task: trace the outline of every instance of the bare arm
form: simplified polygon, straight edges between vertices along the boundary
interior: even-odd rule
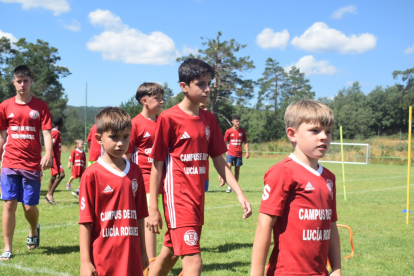
[[[1,157],[3,153],[3,149],[5,142],[6,144],[6,139],[7,135],[6,130],[2,130],[4,131],[0,131],[0,155]]]
[[[51,130],[44,130],[42,131],[43,135],[45,148],[46,154],[42,157],[40,165],[41,165],[42,170],[46,170],[50,168],[51,168],[53,160],[52,151],[53,144],[52,139]]]
[[[245,154],[245,158],[248,159],[249,157],[249,146],[248,142],[245,142],[245,149],[246,153]]]
[[[164,161],[153,160],[153,163],[151,171],[150,182],[150,195],[149,212],[149,216],[147,219],[147,228],[153,233],[159,233],[159,228],[163,227],[161,226],[159,220],[160,222],[160,214],[158,208],[158,202],[159,188],[162,174],[163,170]]]
[[[149,263],[149,262],[146,250],[145,235],[145,218],[140,218],[142,219],[138,219],[138,233],[140,238],[141,256],[142,268],[145,269],[148,267]]]
[[[72,166],[72,162],[68,162],[68,167],[70,170]]]
[[[238,198],[239,203],[241,204],[244,212],[245,212],[243,216],[244,219],[250,217],[252,213],[251,206],[249,202],[242,191],[234,176],[231,171],[226,162],[222,157],[220,154],[219,156],[212,158],[215,167],[218,173],[223,179],[224,181],[228,183],[228,184],[236,194]]]
[[[341,268],[341,256],[340,243],[340,239],[338,229],[336,223],[337,222],[332,222],[331,225],[331,232],[330,237],[329,250],[328,257],[330,261],[332,269],[331,276],[340,276],[342,275]]]
[[[85,224],[80,224],[80,252],[81,266],[81,270],[80,275],[83,276],[97,276],[98,274],[96,270],[91,261],[90,250],[91,227],[91,223],[83,223]]]
[[[258,223],[257,225],[255,237],[253,245],[252,257],[251,272],[250,276],[263,276],[265,272],[264,273],[266,261],[270,246],[272,229],[275,223],[276,223],[277,217],[268,215],[267,214],[259,213]]]

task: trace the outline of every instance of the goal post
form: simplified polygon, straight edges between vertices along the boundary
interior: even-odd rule
[[[349,164],[369,164],[370,156],[370,145],[365,143],[342,143],[344,151],[344,163]],[[341,143],[336,142],[332,142],[328,151],[324,158],[319,160],[319,162],[332,163],[342,163],[341,152]]]

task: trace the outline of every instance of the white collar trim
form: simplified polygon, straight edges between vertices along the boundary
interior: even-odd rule
[[[130,167],[130,162],[124,158],[122,159],[126,161],[126,167],[124,171],[122,172],[120,172],[116,170],[109,165],[103,161],[101,157],[98,158],[97,162],[110,172],[120,177],[123,177],[127,175],[129,171]]]
[[[51,129],[53,130],[57,130],[60,134],[60,131],[58,129],[54,128]]]
[[[74,149],[77,151],[81,153],[83,153],[83,151],[78,149]]]
[[[290,158],[297,163],[302,166],[309,171],[317,176],[319,176],[321,175],[323,171],[323,167],[322,165],[318,163],[318,170],[315,170],[311,167],[307,165],[301,161],[292,153],[289,155],[289,159]]]

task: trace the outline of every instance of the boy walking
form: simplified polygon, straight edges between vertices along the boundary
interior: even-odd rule
[[[52,166],[52,141],[51,132],[52,126],[50,113],[47,104],[31,95],[30,88],[33,82],[30,70],[25,66],[18,66],[14,71],[13,84],[16,90],[16,96],[0,103],[0,153],[2,157],[1,186],[3,205],[2,225],[3,227],[4,251],[0,256],[0,260],[9,260],[12,256],[12,243],[16,222],[15,214],[18,202],[22,202],[26,219],[30,225],[30,230],[27,242],[27,249],[36,249],[40,243],[40,228],[38,224],[39,214],[38,206],[40,195],[40,181],[41,171],[48,169]],[[46,153],[42,158],[42,149],[40,138],[40,131],[42,131]]]
[[[103,147],[104,153],[99,159],[86,170],[81,180],[79,212],[81,269],[81,275],[143,275],[143,270],[148,264],[148,259],[145,248],[144,219],[148,215],[144,184],[140,168],[136,165],[123,158],[129,144],[129,138],[131,130],[131,122],[129,114],[118,108],[109,107],[100,111],[96,116],[97,133],[96,138],[99,144]]]
[[[237,195],[244,212],[243,218],[249,217],[252,213],[250,204],[247,200],[222,156],[226,149],[217,121],[213,114],[199,108],[200,102],[206,103],[209,97],[211,80],[214,76],[214,71],[210,65],[198,59],[186,59],[179,68],[179,76],[180,86],[185,95],[182,102],[161,114],[158,120],[153,150],[151,154],[153,161],[150,183],[150,205],[147,227],[154,233],[159,233],[159,213],[157,204],[160,184],[163,175],[163,194],[164,210],[168,229],[164,238],[164,244],[159,255],[151,268],[150,275],[167,275],[178,259],[182,258],[183,276],[200,275],[202,270],[202,264],[200,244],[201,232],[204,219],[205,184],[208,179],[208,157],[211,156],[215,167],[218,172],[229,184]]]
[[[83,152],[84,145],[83,141],[79,139],[78,139],[76,140],[75,141],[75,150],[72,151],[70,157],[69,156],[68,168],[73,170],[72,171],[71,176],[66,185],[67,190],[71,190],[71,182],[75,179],[79,178],[79,182],[80,181],[86,167],[86,156],[84,150]],[[72,193],[75,197],[79,198],[79,187],[72,192]]]
[[[53,164],[51,168],[51,175],[48,192],[45,197],[45,202],[52,205],[56,205],[56,203],[53,196],[55,191],[57,187],[65,176],[64,170],[61,164],[61,152],[62,142],[61,135],[60,131],[63,126],[63,119],[60,117],[52,117],[52,123],[53,127],[51,132],[53,145]]]
[[[153,146],[158,115],[161,112],[164,101],[163,100],[164,90],[158,83],[142,83],[139,87],[136,93],[136,99],[143,107],[142,112],[132,119],[132,127],[129,146],[126,156],[139,166],[142,172],[144,181],[147,203],[149,203],[150,189],[150,176],[152,164],[152,159],[150,156]],[[145,234],[147,255],[149,259],[156,257],[156,234],[151,232],[146,228]]]
[[[302,100],[290,105],[287,109],[285,115],[286,133],[294,148],[294,152],[282,161],[273,166],[265,173],[264,180],[265,184],[253,248],[252,259],[251,276],[264,276],[265,264],[271,240],[271,234],[273,229],[274,247],[266,271],[266,276],[281,275],[329,275],[326,268],[328,256],[332,267],[331,275],[341,275],[340,241],[336,223],[337,219],[336,206],[336,194],[335,175],[319,164],[318,160],[325,155],[330,146],[332,127],[334,123],[334,119],[332,111],[322,103],[312,100]]]

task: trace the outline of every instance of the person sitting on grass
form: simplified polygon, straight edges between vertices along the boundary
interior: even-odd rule
[[[72,151],[70,157],[69,156],[68,168],[73,170],[72,171],[71,176],[68,181],[66,185],[67,190],[71,190],[71,182],[75,179],[79,178],[79,182],[86,168],[86,156],[84,151],[83,150],[84,144],[82,140],[78,139],[79,140],[75,140],[75,150]],[[79,198],[79,187],[72,192],[72,193],[75,197]]]
[[[57,187],[65,176],[64,170],[61,164],[61,154],[62,142],[60,130],[62,129],[63,125],[63,119],[60,117],[53,117],[52,122],[53,128],[51,132],[53,145],[53,164],[51,168],[51,176],[49,185],[48,192],[45,197],[45,202],[52,205],[56,205],[56,203],[53,196],[55,191]]]
[[[30,225],[29,235],[27,239],[27,249],[32,250],[40,246],[40,238],[39,211],[37,207],[40,198],[41,180],[41,171],[48,169],[52,166],[52,140],[51,131],[52,127],[50,111],[47,104],[33,96],[30,89],[33,82],[30,70],[27,66],[18,66],[14,71],[13,83],[17,95],[0,103],[0,156],[2,156],[1,183],[3,206],[2,223],[4,246],[4,251],[0,256],[0,260],[5,261],[13,257],[12,250],[12,243],[16,222],[16,211],[18,202],[22,202],[25,216]],[[42,131],[46,153],[42,156],[42,149],[40,137]]]
[[[80,238],[81,275],[115,275],[119,276],[126,275],[142,276],[144,268],[148,267],[148,259],[145,247],[145,230],[144,220],[148,215],[145,188],[141,170],[137,165],[123,158],[128,148],[131,129],[131,119],[127,112],[119,108],[109,107],[100,111],[96,116],[97,132],[95,136],[104,151],[103,156],[99,158],[97,162],[88,167],[81,180],[79,210]]]
[[[264,189],[253,247],[251,270],[251,276],[264,276],[265,265],[271,241],[271,235],[273,230],[274,247],[266,271],[266,276],[281,275],[328,275],[327,264],[328,256],[332,267],[331,276],[341,275],[341,257],[339,233],[337,228],[336,195],[335,175],[318,163],[319,159],[324,157],[330,147],[332,129],[334,122],[334,117],[330,108],[319,102],[312,100],[301,100],[290,105],[287,109],[285,115],[286,134],[294,148],[294,152],[284,159],[271,167],[264,175]]]

